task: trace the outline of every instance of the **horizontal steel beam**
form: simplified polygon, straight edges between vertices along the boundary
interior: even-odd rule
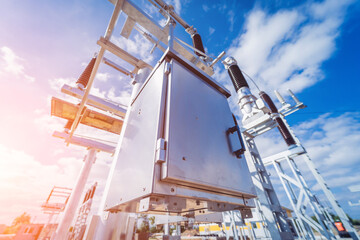
[[[304,148],[300,146],[296,146],[296,147],[290,149],[268,157],[262,159],[265,166],[271,165],[273,162],[274,161],[281,161],[286,159],[286,157],[290,157],[291,158],[298,155],[305,153],[305,152]]]
[[[98,40],[97,44],[104,48],[108,51],[112,53],[120,58],[134,66],[139,69],[144,68],[148,68],[152,69],[153,67],[147,63],[133,56],[127,52],[110,41],[105,39],[106,38],[102,37]]]
[[[95,107],[104,111],[107,111],[117,116],[124,118],[126,113],[126,109],[125,106],[121,106],[107,101],[103,99],[93,95],[88,94],[87,104],[94,107]],[[65,84],[61,89],[61,92],[77,98],[82,100],[84,93],[85,92],[79,89]]]
[[[72,144],[88,148],[93,148],[100,151],[107,152],[113,154],[115,150],[115,147],[103,143],[88,139],[74,136],[69,140],[69,135],[68,133],[55,131],[53,134],[54,137],[56,137],[67,140]]]

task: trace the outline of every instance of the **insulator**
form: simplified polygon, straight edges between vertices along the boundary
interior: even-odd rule
[[[278,113],[278,110],[271,98],[270,99],[269,95],[262,91],[261,92],[260,90],[259,95],[268,106],[272,114],[273,113]]]
[[[96,61],[96,57],[93,57],[83,72],[80,76],[76,83],[79,88],[83,90],[84,89],[86,88],[91,74],[94,67],[95,61]]]
[[[68,120],[68,121],[65,126],[64,129],[64,131],[68,133],[71,129],[73,122],[72,120]]]
[[[275,115],[274,119],[277,123],[278,124],[278,128],[281,134],[285,141],[288,146],[295,145],[296,143],[288,128],[285,124],[281,118],[278,114],[278,110],[272,100],[265,92],[261,91],[259,94],[262,100],[266,103],[269,108],[271,113],[274,114],[274,113],[278,115]]]
[[[88,200],[89,192],[87,192],[84,198],[83,203],[84,203]]]
[[[205,53],[204,47],[202,41],[201,36],[197,33],[196,33],[192,35],[193,47],[199,51],[203,53]],[[195,50],[195,54],[199,56],[206,56],[202,54],[196,51]]]
[[[244,87],[248,87],[249,89],[249,86],[240,69],[238,65],[234,64],[235,65],[231,65],[228,69],[228,73],[230,77],[235,88],[236,92],[241,88]]]
[[[275,118],[276,123],[277,121],[278,127],[278,128],[281,134],[285,141],[288,146],[295,145],[296,143],[290,132],[288,128],[280,117]]]

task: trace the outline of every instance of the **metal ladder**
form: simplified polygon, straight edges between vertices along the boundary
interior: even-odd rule
[[[256,202],[257,208],[253,209],[253,214],[261,217],[264,221],[264,228],[268,231],[264,234],[269,238],[274,239],[294,239],[293,235],[290,229],[286,214],[284,212],[281,206],[270,179],[259,153],[253,138],[250,137],[245,135],[246,150],[245,155],[252,177],[253,182],[255,186],[257,195]]]

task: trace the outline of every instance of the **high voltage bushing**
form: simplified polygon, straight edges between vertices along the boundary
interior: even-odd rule
[[[236,63],[236,61],[227,68],[228,72],[236,91],[237,92],[240,88],[245,87],[249,88],[249,86],[242,73],[239,67]]]
[[[202,41],[201,36],[197,33],[196,33],[191,36],[193,43],[194,48],[203,53],[205,53],[204,47]],[[195,54],[199,56],[205,56],[205,55],[200,53],[196,51],[195,50]]]
[[[278,125],[278,128],[281,134],[285,141],[288,146],[295,145],[296,143],[289,130],[279,115],[277,107],[275,105],[272,100],[265,92],[261,91],[260,93],[259,91],[259,95],[263,101],[267,104],[270,110],[271,114],[273,114],[274,118],[274,122],[275,120]]]
[[[86,88],[91,74],[94,67],[95,61],[96,61],[96,57],[93,57],[83,72],[80,76],[76,83],[78,87],[82,90]]]

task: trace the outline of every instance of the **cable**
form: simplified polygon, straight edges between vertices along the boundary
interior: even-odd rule
[[[316,112],[299,112],[296,114],[316,114],[331,113],[340,113],[355,112],[360,112],[357,110],[344,110],[342,111],[332,111],[324,112],[326,111]]]
[[[253,83],[260,93],[260,91],[261,91],[257,84],[255,82],[247,73],[242,70],[240,71],[247,76]]]

